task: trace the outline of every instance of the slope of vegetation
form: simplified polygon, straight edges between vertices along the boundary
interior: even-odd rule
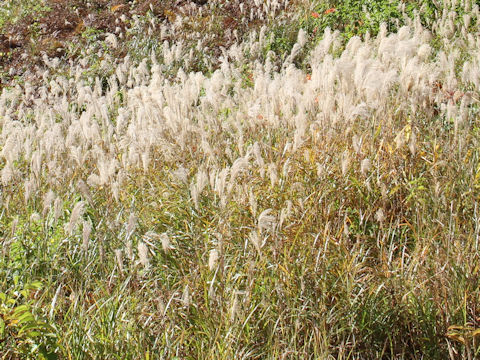
[[[47,1],[33,3],[23,0],[18,8],[9,0],[0,5],[0,27],[2,34],[2,91],[0,97],[0,359],[473,359],[480,356],[479,202],[480,190],[480,16],[479,3],[469,0],[436,2],[366,1],[209,1],[205,6],[185,1]],[[21,24],[26,31],[15,33]]]

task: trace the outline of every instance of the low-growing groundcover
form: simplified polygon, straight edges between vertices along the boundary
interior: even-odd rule
[[[470,0],[437,2],[285,1],[228,2],[209,0],[207,4],[156,2],[72,1],[69,15],[85,24],[51,48],[10,46],[3,52],[4,80],[0,101],[0,359],[475,359],[480,355],[479,209],[480,181],[479,142],[480,76],[479,3]],[[7,1],[0,10],[0,28],[6,32],[23,22],[43,24],[57,2],[22,3],[11,19],[12,3]],[[48,38],[48,30],[34,26],[26,37]],[[25,53],[21,63],[13,59]]]

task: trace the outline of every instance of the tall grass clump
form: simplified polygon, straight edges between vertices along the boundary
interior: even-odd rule
[[[419,17],[404,17],[405,25],[393,33],[381,24],[377,36],[352,37],[346,42],[341,33],[327,28],[314,47],[307,32],[301,30],[287,56],[264,51],[270,38],[267,27],[224,49],[209,74],[190,70],[184,61],[193,56],[191,48],[167,39],[157,53],[140,61],[103,59],[101,65],[107,75],[85,78],[85,58],[72,63],[67,73],[57,73],[58,60],[45,58],[41,84],[28,82],[5,90],[0,94],[0,219],[2,249],[0,253],[0,353],[4,358],[117,359],[472,359],[480,356],[479,261],[480,131],[478,125],[480,102],[480,72],[479,7],[474,0],[445,2],[427,30]],[[269,13],[285,2],[267,1],[263,6]],[[306,67],[295,66],[297,57],[304,56]]]

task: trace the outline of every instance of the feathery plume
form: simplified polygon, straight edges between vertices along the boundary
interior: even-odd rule
[[[209,253],[209,257],[208,264],[209,268],[211,271],[214,270],[217,264],[219,258],[219,254],[217,249],[211,249]]]
[[[129,216],[126,229],[126,237],[127,239],[131,237],[135,230],[137,225],[137,219],[136,215],[132,212]]]
[[[82,201],[78,201],[75,205],[71,213],[71,214],[68,225],[67,226],[67,234],[72,235],[74,229],[78,222],[79,218],[83,216],[85,205],[86,204]]]
[[[146,269],[149,268],[150,264],[148,256],[148,248],[146,244],[144,242],[140,241],[138,244],[138,247],[139,261]]]
[[[187,285],[186,284],[183,291],[181,300],[182,302],[185,307],[189,307],[191,302],[191,298],[189,286]]]
[[[120,274],[123,274],[123,266],[124,268],[123,261],[123,253],[121,249],[117,249],[113,252],[115,253],[115,257],[118,269],[119,269]]]
[[[87,184],[81,179],[80,178],[77,182],[77,187],[80,192],[85,199],[87,200],[90,205],[93,205],[93,202],[90,190],[88,188]]]
[[[258,231],[254,230],[253,230],[248,237],[248,238],[252,244],[253,244],[258,253],[261,254],[261,248],[263,245],[260,239],[260,237]]]
[[[82,238],[82,249],[86,252],[88,249],[90,236],[92,229],[90,222],[86,221],[83,221]]]
[[[133,244],[131,240],[128,240],[126,244],[126,254],[129,260],[132,261],[134,260],[134,257]]]
[[[42,212],[43,216],[45,216],[49,210],[51,205],[55,199],[55,194],[50,188],[44,196],[43,203],[43,208]]]
[[[341,167],[342,175],[345,176],[348,170],[350,162],[350,159],[349,154],[347,150],[346,149],[343,153],[341,160]]]
[[[379,208],[375,214],[375,218],[378,222],[382,223],[385,219],[385,215],[384,212],[382,208]]]
[[[161,234],[160,235],[160,239],[163,251],[166,252],[167,252],[173,249],[173,247],[171,244],[170,239],[167,233],[163,233]]]
[[[275,225],[275,217],[272,215],[270,215],[273,210],[271,209],[266,209],[259,215],[258,220],[258,227],[259,231],[266,230],[272,230]]]
[[[361,165],[360,168],[361,174],[365,176],[370,170],[371,166],[371,162],[369,158],[366,158],[361,161]]]
[[[61,215],[62,215],[63,211],[63,202],[61,198],[57,196],[54,202],[53,209],[54,207],[54,216],[56,222]]]

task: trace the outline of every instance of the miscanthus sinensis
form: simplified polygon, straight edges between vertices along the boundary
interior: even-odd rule
[[[139,173],[155,173],[180,187],[185,186],[196,211],[201,211],[205,199],[221,208],[223,216],[228,216],[229,205],[248,206],[251,219],[247,236],[258,252],[264,245],[265,237],[291,222],[294,204],[301,210],[308,199],[303,185],[296,178],[294,187],[289,180],[307,169],[298,166],[298,157],[310,162],[319,178],[358,176],[364,182],[375,175],[379,184],[383,176],[377,166],[381,151],[372,149],[374,131],[397,133],[397,138],[386,136],[381,148],[391,152],[406,149],[412,154],[418,153],[421,142],[413,115],[408,124],[399,129],[398,114],[418,114],[435,115],[453,124],[457,151],[463,147],[462,129],[470,126],[473,115],[472,104],[479,102],[480,66],[480,41],[468,28],[474,17],[478,23],[478,7],[470,6],[470,11],[463,18],[463,25],[456,23],[449,14],[443,15],[433,28],[443,41],[436,55],[432,47],[432,35],[416,20],[391,35],[383,25],[377,37],[353,37],[344,45],[338,33],[328,30],[307,56],[308,74],[294,65],[296,57],[304,50],[309,39],[305,32],[301,31],[290,53],[277,68],[270,55],[265,59],[247,57],[261,53],[266,41],[265,29],[224,50],[221,65],[209,76],[178,65],[191,54],[183,42],[164,42],[158,58],[154,56],[135,63],[128,57],[118,63],[106,78],[85,79],[82,75],[87,62],[80,60],[67,75],[52,76],[50,72],[59,67],[58,60],[44,58],[45,68],[38,72],[45,82],[37,88],[29,84],[3,90],[0,99],[1,184],[9,190],[21,182],[22,202],[42,204],[37,212],[43,216],[50,214],[56,219],[70,213],[66,228],[67,234],[74,235],[82,225],[82,243],[85,251],[94,232],[86,212],[87,207],[95,207],[98,193],[103,191],[109,194],[107,209],[114,209],[125,222],[123,241],[128,244],[127,257],[133,259],[135,242],[141,265],[149,267],[148,247],[133,236],[140,227],[133,212],[126,220],[124,214],[125,192]],[[271,192],[292,185],[297,198],[281,199],[277,210],[265,210],[263,194],[257,188],[266,181]],[[268,1],[257,4],[248,15],[253,18],[274,14],[287,5],[286,1]],[[171,248],[166,232],[157,238],[165,252]],[[109,34],[106,42],[113,47],[118,43],[117,35]],[[77,191],[81,199],[68,199],[68,191]],[[378,209],[377,219],[381,223],[386,217]],[[105,58],[104,68],[114,64],[112,59]],[[178,69],[173,76],[167,74],[175,65]],[[447,40],[458,36],[457,46]],[[115,229],[115,221],[109,220],[107,226]],[[6,195],[2,206],[7,207],[10,201]],[[245,68],[249,83],[245,85]],[[312,148],[313,155],[304,151]]]

